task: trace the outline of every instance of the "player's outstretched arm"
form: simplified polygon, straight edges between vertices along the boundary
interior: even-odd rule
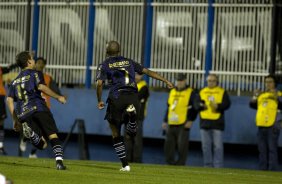
[[[50,88],[43,84],[39,84],[38,89],[51,97],[55,98],[56,99],[61,103],[64,104],[66,103],[66,99],[65,97],[58,94],[51,90]]]
[[[155,79],[162,81],[166,83],[169,89],[174,88],[174,85],[169,81],[163,77],[161,76],[157,73],[146,68],[145,67],[142,71],[143,73]]]
[[[102,96],[103,82],[102,80],[97,80],[96,89],[96,93],[97,97],[98,105],[97,104],[98,109],[103,109],[104,107],[104,102],[102,100]]]

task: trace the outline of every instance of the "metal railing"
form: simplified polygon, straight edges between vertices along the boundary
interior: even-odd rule
[[[228,90],[237,91],[239,96],[241,91],[251,91],[257,88],[263,88],[262,83],[263,77],[269,73],[271,67],[275,68],[277,74],[281,74],[281,52],[282,38],[281,34],[277,34],[276,39],[272,39],[273,33],[273,8],[277,7],[277,26],[281,29],[281,7],[278,3],[275,7],[272,0],[145,0],[95,0],[73,0],[69,1],[61,0],[33,0],[31,4],[32,15],[31,20],[31,36],[30,41],[26,34],[28,1],[23,0],[12,1],[0,0],[0,65],[7,65],[14,62],[15,55],[25,49],[25,44],[30,42],[30,48],[34,48],[37,52],[37,56],[44,56],[48,61],[47,70],[59,83],[67,84],[84,85],[88,81],[94,85],[97,65],[106,57],[105,52],[106,41],[115,40],[120,41],[122,48],[122,55],[144,64],[153,70],[157,71],[170,80],[174,81],[177,73],[187,73],[187,83],[196,88],[204,87],[207,72],[218,74],[222,86]],[[212,29],[207,26],[210,15],[208,10],[211,6],[214,13]],[[150,87],[164,87],[164,84],[155,80],[149,80]],[[207,49],[211,49],[211,58],[207,57]],[[276,60],[275,67],[272,63],[273,52]],[[212,39],[208,40],[208,33],[211,29]],[[146,53],[149,61],[143,61]],[[149,43],[150,48],[149,52],[145,43]],[[276,52],[272,51],[275,45]],[[39,13],[37,17],[36,7]],[[148,14],[148,9],[152,14]],[[149,20],[152,24],[147,24]],[[148,34],[147,30],[152,30]],[[273,45],[273,41],[278,43]]]

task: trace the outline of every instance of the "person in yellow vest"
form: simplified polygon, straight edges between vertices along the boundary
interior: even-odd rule
[[[181,73],[177,75],[177,81],[176,88],[172,89],[169,94],[167,105],[167,109],[164,117],[164,121],[162,125],[163,130],[166,132],[166,137],[164,147],[165,157],[167,164],[172,165],[185,165],[187,157],[188,152],[189,136],[189,131],[193,121],[194,121],[197,116],[197,112],[193,106],[193,100],[196,95],[196,93],[191,87],[187,86],[186,81],[186,75]],[[175,156],[176,151],[178,154],[176,160]]]
[[[218,168],[223,167],[224,163],[224,156],[222,136],[225,126],[224,112],[229,108],[231,104],[228,93],[222,88],[218,86],[218,77],[214,74],[209,74],[207,78],[207,86],[200,90],[198,98],[196,98],[195,103],[195,107],[200,113],[200,130],[202,147],[204,166],[207,167],[213,167]]]
[[[144,119],[146,116],[147,106],[147,102],[149,95],[149,89],[145,80],[142,79],[143,75],[136,73],[135,78],[136,84],[137,82],[138,94],[138,98],[140,102],[140,106],[139,115],[137,118],[137,125],[138,127],[137,132],[135,137],[130,136],[126,134],[125,133],[125,138],[126,154],[129,162],[131,162],[142,163],[143,143],[143,123]]]
[[[260,92],[256,90],[252,99],[250,102],[250,108],[257,109],[256,120],[256,125],[258,128],[257,138],[258,138],[259,162],[259,170],[278,170],[278,141],[280,130],[281,115],[278,111],[282,109],[282,103],[278,97],[282,95],[276,90],[276,79],[273,75],[265,76],[265,92]]]
[[[4,135],[5,137],[4,128],[4,121],[7,117],[6,108],[5,98],[6,96],[6,92],[3,81],[3,75],[8,73],[13,69],[19,67],[15,64],[13,64],[7,67],[0,67],[0,154],[5,155],[7,154],[4,148]]]
[[[43,77],[44,77],[44,81],[47,87],[48,87],[53,91],[58,94],[62,96],[61,92],[56,83],[49,74],[45,73],[42,71],[45,69],[47,62],[47,60],[42,57],[38,57],[35,61],[35,69],[38,71],[43,72]],[[22,156],[22,151],[23,153],[26,149],[26,143],[22,138],[21,140],[19,150],[19,156]],[[47,95],[43,93],[41,95],[45,100],[46,104],[49,109],[51,108],[50,96]],[[37,158],[36,151],[37,153],[37,149],[34,147],[31,151],[30,155],[28,156],[31,158]]]

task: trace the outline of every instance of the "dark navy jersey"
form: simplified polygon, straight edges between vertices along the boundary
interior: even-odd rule
[[[96,80],[101,80],[105,81],[107,80],[110,87],[110,95],[113,95],[114,97],[118,97],[119,93],[123,91],[134,92],[138,93],[137,86],[137,85],[135,81],[135,72],[142,74],[143,66],[142,66],[138,63],[130,59],[125,58],[121,56],[116,56],[114,57],[109,57],[105,60],[98,67],[97,73]]]
[[[20,120],[24,119],[35,112],[42,111],[49,111],[46,105],[46,101],[42,98],[41,93],[38,89],[39,84],[45,84],[42,72],[40,72],[30,69],[26,69],[28,70],[23,70],[17,77],[17,78],[13,80],[9,89],[8,97],[9,97],[13,98],[16,103],[15,111],[17,116]]]

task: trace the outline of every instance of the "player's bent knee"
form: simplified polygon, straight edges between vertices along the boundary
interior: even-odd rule
[[[33,145],[38,149],[42,150],[46,148],[47,148],[48,145],[46,141],[42,136],[41,139],[37,145]]]
[[[55,133],[53,134],[52,134],[48,136],[49,140],[56,138],[58,138],[57,134]]]

